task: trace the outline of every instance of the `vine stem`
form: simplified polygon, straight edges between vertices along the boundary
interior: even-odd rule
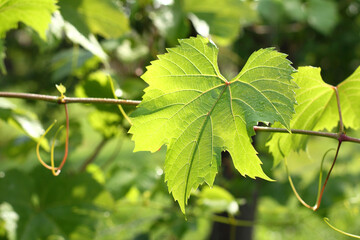
[[[15,98],[45,101],[59,103],[57,104],[84,103],[106,104],[127,105],[138,105],[142,102],[138,100],[111,99],[113,98],[86,98],[66,97],[60,98],[57,96],[45,95],[29,93],[0,92],[0,97],[9,98]],[[306,130],[298,129],[291,129],[289,133],[288,129],[259,126],[254,126],[253,129],[257,132],[270,132],[285,133],[300,134],[317,136],[321,137],[325,137],[340,140],[344,142],[351,142],[360,143],[360,139],[348,136],[343,132],[337,133],[323,132]],[[336,93],[338,99],[338,93],[336,88],[334,88]],[[338,114],[341,116],[341,109]],[[341,126],[340,124],[340,132],[341,130]],[[341,125],[342,124],[342,118],[341,120]]]
[[[142,101],[132,100],[117,99],[107,98],[84,98],[68,97],[64,97],[60,99],[58,96],[45,95],[29,93],[24,93],[4,92],[0,92],[0,97],[11,98],[17,98],[34,100],[38,100],[58,103],[59,104],[63,104],[68,103],[66,104],[75,103],[90,103],[111,104],[137,105]]]

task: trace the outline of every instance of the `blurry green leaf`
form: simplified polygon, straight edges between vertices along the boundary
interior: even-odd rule
[[[117,46],[116,51],[116,56],[122,61],[126,63],[138,61],[143,58],[148,54],[149,50],[147,46],[145,44],[135,40],[136,41],[131,41],[131,39],[125,39]]]
[[[140,193],[139,189],[135,188],[137,187],[132,186],[128,192],[127,192],[125,196],[126,200],[127,200],[131,203],[135,203],[139,201],[141,193]]]
[[[206,37],[210,34],[215,42],[220,45],[228,45],[238,37],[241,28],[257,20],[258,17],[253,2],[233,0],[224,0],[220,1],[216,0],[205,0],[201,1],[195,0],[187,0],[183,1],[184,11],[194,15],[190,15],[190,19],[198,33]],[[203,20],[206,24],[202,23]]]
[[[46,36],[45,32],[48,28],[51,19],[51,15],[56,9],[55,0],[4,0],[0,2],[0,38],[4,38],[7,31],[13,28],[17,28],[18,23],[22,22],[31,27],[39,34],[41,38],[45,40]]]
[[[286,11],[287,16],[296,21],[302,22],[306,20],[306,9],[305,5],[302,0],[285,0],[287,1],[283,1],[284,7]]]
[[[112,149],[119,152],[118,161],[115,161],[110,165],[106,174],[106,187],[116,199],[124,197],[131,187],[136,187],[141,192],[155,188],[157,183],[162,187],[161,181],[162,183],[163,172],[161,168],[163,164],[165,156],[165,151],[160,151],[157,155],[146,152],[133,153],[134,143],[127,138],[122,139],[120,144],[113,145]],[[171,199],[164,188],[166,195],[166,199],[172,203]]]
[[[51,32],[54,35],[58,38],[61,38],[64,31],[67,38],[71,40],[73,43],[78,44],[99,58],[102,62],[107,63],[108,57],[97,40],[95,36],[91,32],[86,34],[82,33],[69,22],[64,20],[62,16],[61,16],[59,12],[55,12],[52,17]],[[77,67],[76,63],[78,60],[80,52],[75,45],[74,50],[73,58],[71,59],[72,63],[72,70]]]
[[[59,51],[55,54],[54,54],[52,58],[50,67],[52,71],[52,78],[54,82],[58,82],[68,77],[73,74],[77,74],[79,70],[86,65],[88,61],[91,61],[94,57],[99,62],[99,58],[93,56],[90,52],[80,48],[77,49],[73,48],[71,49],[67,49]]]
[[[238,212],[239,208],[238,204],[232,194],[223,188],[218,186],[214,186],[210,188],[206,186],[201,190],[201,192],[199,195],[198,204],[201,205],[207,206],[211,211],[218,213],[224,212],[225,211],[232,215],[234,215]]]
[[[94,35],[90,33],[88,35],[84,35],[79,31],[73,25],[68,22],[65,22],[64,25],[65,34],[71,41],[80,45],[89,51],[96,56],[100,58],[103,62],[107,62],[108,61],[108,57],[106,53],[104,51]]]
[[[308,15],[308,21],[310,25],[318,31],[324,34],[328,34],[333,30],[336,25],[338,21],[338,16],[337,3],[331,0],[309,0],[308,5],[307,13]]]
[[[258,6],[258,10],[259,12],[266,21],[272,24],[278,24],[284,19],[284,15],[285,15],[283,2],[285,2],[286,1],[272,0],[260,0]]]
[[[102,238],[110,240],[115,239],[125,240],[130,239],[136,239],[141,236],[141,233],[145,235],[150,233],[156,225],[161,219],[165,212],[160,208],[155,205],[154,207],[150,206],[147,206],[142,203],[138,203],[136,204],[130,203],[126,200],[121,200],[117,202],[116,211],[113,212],[113,224],[110,226],[102,226]]]
[[[11,102],[4,98],[0,98],[0,119],[6,121],[10,118],[12,111],[12,109],[15,109],[15,105],[11,103]]]
[[[250,136],[254,135],[253,126],[260,121],[267,122],[278,121],[288,128],[295,100],[291,75],[294,71],[285,55],[272,49],[261,49],[251,55],[241,72],[229,82],[220,74],[217,64],[218,49],[208,39],[200,37],[180,40],[180,46],[168,49],[168,53],[158,56],[159,60],[153,61],[142,78],[150,85],[145,91],[142,102],[133,114],[133,125],[129,131],[133,135],[132,139],[135,143],[135,151],[147,151],[156,152],[162,145],[167,144],[167,154],[165,162],[165,179],[171,192],[183,211],[191,192],[204,182],[212,186],[220,164],[221,152],[227,150],[230,154],[236,168],[241,174],[252,178],[259,177],[270,180],[261,169],[261,163],[251,143]]]
[[[12,117],[15,123],[18,124],[21,129],[25,131],[28,135],[34,139],[38,139],[43,133],[44,129],[42,128],[41,124],[34,115],[27,114],[25,114],[16,113],[12,115]]]
[[[98,183],[103,184],[105,184],[105,177],[103,172],[99,166],[94,164],[90,164],[86,167],[86,171],[92,175],[93,179],[95,179]]]
[[[213,222],[209,219],[200,217],[196,219],[194,223],[190,224],[192,223],[187,224],[188,226],[187,230],[180,239],[184,240],[194,240],[192,239],[202,240],[211,239],[210,234],[211,236],[213,226]]]
[[[86,79],[79,84],[77,86],[75,90],[75,95],[78,97],[85,97],[106,98],[113,98],[113,95],[111,87],[108,76],[108,74],[100,70],[90,74]],[[104,111],[108,111],[114,113],[118,113],[118,109],[116,105],[96,104],[94,104],[94,108],[95,107],[99,110]]]
[[[0,71],[2,74],[6,74],[7,70],[6,72],[6,68],[4,62],[5,56],[6,58],[5,52],[5,48],[4,43],[2,39],[0,39]]]
[[[312,212],[298,203],[297,199],[293,196],[285,203],[279,203],[274,196],[274,198],[264,197],[260,199],[257,212],[257,221],[264,223],[256,226],[255,230],[256,240],[271,240],[288,239],[295,240],[316,239],[339,240],[347,240],[350,238],[346,237],[342,238],[340,235],[336,235],[323,221],[319,215]]]
[[[176,45],[178,43],[177,39],[184,38],[188,36],[190,30],[190,26],[187,20],[186,15],[181,6],[181,1],[177,0],[171,5],[159,7],[159,9],[153,12],[149,16],[153,21],[159,32],[162,36],[166,38],[167,42],[172,45]]]
[[[107,139],[111,138],[115,136],[119,133],[121,124],[121,116],[118,112],[98,111],[93,111],[93,112],[89,114],[89,122],[93,129],[99,132],[103,137]]]
[[[99,110],[93,112],[89,114],[89,121],[92,127],[97,131],[104,137],[108,139],[115,136],[119,133],[121,124],[122,122],[122,118],[116,105],[109,105],[99,104],[94,106]],[[98,71],[92,73],[80,84],[76,88],[75,93],[77,97],[88,97],[109,98],[113,98],[113,94],[111,88],[110,82],[107,74],[102,71]]]
[[[72,24],[81,34],[87,38],[89,37],[91,33],[95,34],[99,34],[106,38],[116,38],[121,36],[125,33],[129,31],[129,24],[127,16],[123,12],[120,5],[118,7],[119,1],[115,5],[115,1],[107,0],[79,0],[75,1],[71,0],[61,0],[59,3],[61,13],[65,20]]]
[[[84,80],[82,84],[78,85],[75,91],[76,96],[79,97],[89,97],[108,98],[112,98],[112,94],[111,87],[107,74],[100,70],[90,74],[87,79]]]
[[[124,81],[121,84],[122,95],[120,97],[124,98],[125,99],[141,99],[143,92],[143,91],[147,86],[147,84],[140,78],[139,78],[132,77],[128,78]]]
[[[15,170],[9,171],[4,173],[4,177],[0,178],[0,191],[4,193],[0,195],[0,202],[8,202],[19,216],[21,220],[18,225],[17,233],[19,239],[29,240],[36,239],[47,239],[52,235],[57,235],[65,238],[80,226],[84,225],[90,228],[94,236],[97,222],[107,218],[103,214],[112,209],[114,202],[108,194],[104,192],[103,187],[88,174],[70,175],[61,175],[55,178],[42,168],[38,168],[31,173],[31,177],[28,175]]]
[[[8,236],[8,240],[14,240],[18,239],[16,237],[17,223],[19,219],[19,217],[10,204],[6,202],[4,202],[0,204],[0,220],[3,220],[5,224],[4,229],[5,227],[7,238]]]
[[[13,126],[19,130],[23,132],[35,141],[37,142],[42,134],[45,132],[41,124],[35,114],[24,109],[18,107],[14,105],[6,99],[0,99],[0,119],[6,121]],[[45,150],[49,150],[49,145],[47,140],[43,140],[41,145]]]

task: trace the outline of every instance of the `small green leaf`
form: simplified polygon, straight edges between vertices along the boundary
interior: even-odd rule
[[[61,84],[59,85],[56,84],[56,87],[59,92],[60,92],[62,98],[63,96],[64,98],[64,93],[66,93],[66,87]]]
[[[183,211],[191,192],[204,182],[212,186],[216,174],[220,166],[222,151],[228,151],[232,157],[235,167],[243,176],[258,177],[269,180],[261,168],[261,162],[251,144],[250,136],[255,134],[252,128],[260,121],[265,122],[271,122],[278,121],[288,129],[295,101],[293,89],[295,87],[291,80],[291,74],[293,70],[285,55],[272,49],[262,49],[252,54],[242,71],[232,80],[228,81],[220,74],[217,64],[218,48],[207,39],[200,37],[180,40],[180,46],[168,49],[168,53],[158,56],[159,60],[153,62],[142,77],[149,85],[138,108],[133,114],[133,125],[129,132],[133,134],[133,139],[135,143],[135,151],[156,151],[165,143],[168,148],[165,163],[165,179],[171,192]]]
[[[299,129],[319,131],[324,129],[330,131],[339,124],[339,116],[336,97],[334,87],[324,82],[320,75],[320,68],[308,67],[300,67],[297,73],[293,74],[294,80],[299,87],[296,91],[296,99],[298,103],[295,107],[296,114],[292,117],[291,124],[292,128]],[[358,100],[360,97],[360,66],[351,76],[337,86],[341,105],[343,122],[345,127],[356,129],[360,128],[360,122],[358,117],[360,114],[360,103]],[[274,165],[276,165],[287,155],[292,151],[297,151],[306,147],[306,143],[309,137],[306,135],[290,135],[274,133],[271,137],[267,144],[274,158]],[[280,126],[275,123],[274,127]]]
[[[4,0],[0,2],[0,38],[4,38],[7,31],[11,29],[16,28],[19,22],[22,22],[31,27],[37,32],[42,39],[46,40],[46,36],[45,32],[48,28],[49,24],[51,20],[51,15],[57,8],[55,0]]]

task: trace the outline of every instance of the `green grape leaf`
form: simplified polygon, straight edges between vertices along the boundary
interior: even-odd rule
[[[121,8],[114,3],[114,1],[108,0],[80,0],[76,1],[70,0],[63,0],[59,2],[61,14],[65,20],[69,22],[83,35],[87,37],[90,33],[99,34],[106,38],[116,38],[121,36],[125,33],[129,31],[129,22],[127,16],[123,12]]]
[[[253,128],[259,121],[266,122],[278,121],[288,129],[295,101],[292,78],[293,69],[285,55],[272,49],[262,49],[252,54],[243,69],[236,77],[229,81],[220,74],[217,64],[218,48],[207,39],[199,36],[195,38],[180,40],[180,46],[168,49],[168,53],[158,56],[159,60],[153,61],[142,78],[150,85],[146,89],[141,103],[132,115],[133,125],[129,131],[133,134],[132,138],[135,142],[135,151],[157,151],[164,143],[168,146],[165,164],[165,179],[172,194],[183,212],[191,192],[204,182],[211,186],[220,165],[222,151],[228,151],[232,157],[235,167],[243,176],[258,177],[269,180],[261,168],[261,162],[251,143],[250,136],[255,134]]]
[[[216,0],[205,0],[201,1],[195,0],[185,0],[183,4],[185,12],[190,13],[189,17],[198,33],[204,36],[208,36],[210,34],[215,42],[220,45],[228,45],[234,41],[238,36],[241,28],[258,20],[257,12],[254,6],[254,3],[250,2],[234,0],[224,0],[220,1]]]
[[[341,106],[344,126],[348,128],[359,129],[360,127],[360,120],[359,122],[360,110],[360,67],[358,67],[354,73],[344,81],[338,85],[338,88]]]
[[[38,1],[30,0],[5,0],[0,2],[0,38],[4,38],[7,31],[11,29],[16,28],[19,22],[22,22],[31,27],[37,32],[42,39],[46,40],[46,34],[45,32],[48,28],[49,24],[51,20],[51,15],[57,8],[55,4],[57,2],[54,0],[36,0]]]
[[[297,103],[295,106],[295,113],[290,123],[292,128],[296,129],[313,130],[319,130],[326,129],[330,130],[337,124],[338,118],[336,104],[336,99],[333,99],[335,91],[332,86],[325,83],[322,79],[320,73],[320,68],[308,67],[300,67],[297,72],[293,74],[294,80],[299,87],[295,90]],[[305,147],[308,137],[307,135],[274,133],[267,145],[274,158],[274,165],[276,165],[287,155],[294,149],[300,149]],[[274,127],[279,127],[279,124],[275,124]],[[324,119],[328,121],[322,121],[321,119]],[[328,117],[334,114],[335,116]]]
[[[296,99],[298,103],[295,107],[295,113],[290,123],[293,129],[299,129],[319,131],[324,129],[330,131],[339,124],[339,116],[335,91],[333,86],[325,83],[322,79],[320,73],[320,68],[308,67],[300,67],[297,73],[293,74],[294,80],[299,87],[296,91]],[[360,125],[358,118],[360,114],[360,103],[358,100],[360,97],[360,66],[351,76],[337,86],[338,90],[344,126],[348,128],[358,129]],[[276,165],[287,155],[292,151],[296,151],[305,148],[309,135],[304,135],[275,133],[271,135],[271,140],[266,143],[274,158],[274,165]],[[279,124],[275,124],[274,127],[279,127]]]

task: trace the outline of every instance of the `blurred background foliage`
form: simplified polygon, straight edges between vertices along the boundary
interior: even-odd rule
[[[194,193],[189,202],[187,221],[166,189],[163,174],[164,148],[156,153],[133,153],[133,144],[126,133],[129,127],[115,106],[70,104],[70,157],[59,177],[54,177],[37,162],[35,150],[36,143],[46,127],[56,119],[61,123],[65,122],[62,106],[47,102],[0,98],[0,239],[45,239],[49,240],[72,239],[264,239],[347,239],[329,228],[321,219],[328,216],[333,224],[349,232],[360,233],[359,205],[360,197],[360,148],[355,144],[344,144],[336,167],[328,185],[321,208],[316,214],[299,205],[289,186],[283,165],[272,170],[272,160],[265,146],[268,135],[262,132],[253,139],[264,165],[265,171],[278,182],[273,183],[241,177],[234,168],[227,154],[223,153],[223,163],[214,188],[203,187]],[[138,0],[58,0],[7,0],[0,3],[0,91],[23,92],[58,95],[55,85],[61,83],[67,87],[67,96],[88,97],[112,97],[108,74],[115,80],[116,94],[119,98],[140,100],[146,84],[140,78],[150,61],[177,44],[177,39],[201,34],[212,39],[220,47],[219,63],[222,74],[229,78],[236,75],[252,52],[265,47],[274,47],[287,54],[295,67],[306,65],[321,67],[323,79],[330,84],[341,82],[360,65],[360,0],[336,0],[222,0]],[[293,153],[288,160],[291,174],[299,190],[307,201],[314,202],[317,191],[317,180],[321,158],[328,149],[336,146],[336,142],[312,137],[306,152]],[[56,144],[55,159],[62,158],[65,136],[60,136]],[[43,141],[41,155],[49,156],[49,141]],[[126,112],[131,113],[135,107],[124,106]],[[350,135],[360,137],[360,132],[350,132]],[[330,155],[325,165],[330,166]]]

